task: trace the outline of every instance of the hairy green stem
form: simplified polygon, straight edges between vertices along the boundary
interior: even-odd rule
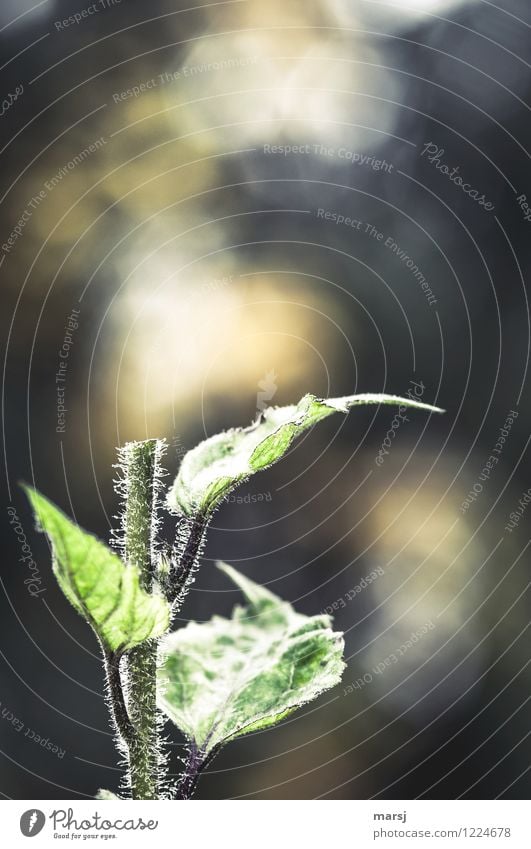
[[[127,659],[128,677],[128,693],[129,714],[136,733],[128,744],[129,758],[129,775],[132,799],[153,800],[159,798],[160,746],[158,732],[158,715],[156,705],[157,648],[155,643],[145,643],[132,649]]]
[[[135,732],[127,742],[129,761],[129,778],[132,798],[150,800],[159,798],[160,749],[156,695],[157,643],[150,640],[132,649],[126,656],[128,714]],[[148,592],[152,592],[155,566],[154,561],[154,550],[157,519],[157,487],[161,444],[156,439],[141,442],[128,443],[120,454],[125,475],[124,553],[127,564],[139,569],[141,587]]]

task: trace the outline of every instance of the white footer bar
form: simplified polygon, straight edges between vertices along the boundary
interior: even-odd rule
[[[229,846],[233,849],[323,849],[362,849],[381,846],[413,847],[459,847],[531,849],[531,829],[527,821],[528,803],[524,801],[197,801],[186,802],[12,801],[1,802],[2,845],[7,847],[30,846],[35,848],[65,845],[136,847],[163,849],[206,849]]]

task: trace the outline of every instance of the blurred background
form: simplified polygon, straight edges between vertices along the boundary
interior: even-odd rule
[[[348,665],[342,684],[274,730],[232,742],[201,781],[198,798],[525,798],[530,791],[529,552],[529,316],[526,278],[531,248],[530,9],[526,0],[406,0],[325,0],[190,2],[3,0],[0,10],[2,64],[0,273],[2,278],[4,506],[2,526],[1,793],[13,799],[91,798],[100,786],[117,790],[120,774],[102,694],[102,668],[95,639],[54,585],[45,538],[38,534],[17,482],[30,480],[83,526],[108,540],[118,506],[113,484],[116,447],[131,439],[166,437],[169,484],[184,453],[207,435],[252,421],[266,405],[292,403],[309,391],[322,396],[378,391],[419,396],[448,410],[444,417],[412,412],[397,427],[392,408],[366,408],[326,421],[300,441],[286,460],[237,491],[215,516],[201,568],[179,622],[228,613],[239,598],[213,564],[222,557],[308,614],[330,609],[346,639]],[[176,771],[183,740],[172,730],[172,765]]]

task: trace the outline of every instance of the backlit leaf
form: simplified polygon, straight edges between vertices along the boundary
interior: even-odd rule
[[[148,595],[140,586],[138,570],[126,565],[109,547],[92,535],[82,530],[46,498],[32,488],[25,486],[25,491],[30,501],[39,524],[51,542],[53,555],[53,569],[59,584],[65,595],[79,613],[86,618],[107,649],[114,651],[124,651],[151,638],[160,636],[168,627],[170,614],[169,605],[160,595]]]
[[[298,707],[310,701],[339,682],[344,668],[343,656],[344,644],[342,634],[332,631],[330,617],[322,615],[309,617],[296,612],[291,605],[223,563],[219,566],[239,586],[246,598],[247,606],[235,608],[231,619],[216,617],[204,624],[192,623],[165,638],[162,643],[162,664],[160,672],[159,703],[161,708],[197,748],[205,758],[231,739],[275,725]]]
[[[441,409],[409,398],[382,394],[365,394],[329,399],[320,399],[308,393],[297,405],[267,408],[252,426],[229,430],[206,439],[184,456],[177,476],[168,496],[168,504],[170,508],[186,516],[211,513],[236,486],[245,481],[254,473],[267,468],[279,460],[287,451],[296,437],[321,420],[337,412],[346,414],[354,405],[387,404],[424,409],[433,412],[443,412]]]

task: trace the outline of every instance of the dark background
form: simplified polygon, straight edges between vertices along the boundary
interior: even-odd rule
[[[423,400],[447,408],[444,418],[411,412],[380,467],[375,461],[395,411],[368,407],[326,422],[305,438],[282,464],[256,477],[236,494],[264,497],[225,504],[215,517],[201,570],[182,614],[182,621],[229,613],[238,596],[212,565],[221,557],[311,614],[337,602],[377,566],[385,573],[336,611],[335,627],[345,630],[348,664],[342,684],[277,728],[230,744],[200,783],[199,798],[525,798],[529,791],[529,525],[526,511],[511,533],[505,527],[529,486],[529,318],[527,289],[531,228],[516,198],[530,193],[530,9],[524,0],[491,3],[417,0],[409,4],[323,0],[216,3],[210,6],[124,0],[61,29],[56,24],[91,4],[9,0],[1,7],[2,98],[22,85],[24,91],[1,118],[1,240],[4,244],[33,198],[55,175],[64,174],[30,217],[11,250],[2,254],[4,513],[2,525],[1,785],[5,798],[92,798],[99,787],[117,788],[120,774],[102,694],[102,669],[95,640],[54,584],[46,541],[36,533],[18,482],[31,481],[85,527],[108,539],[119,503],[113,491],[115,448],[131,438],[167,437],[167,469],[174,476],[181,455],[207,434],[254,419],[262,390],[273,404],[292,403],[308,391],[333,396],[369,391],[407,392],[413,380],[424,384]],[[73,308],[81,310],[67,365],[65,433],[57,433],[56,375],[68,317]],[[29,574],[6,510],[15,507],[39,570],[42,592],[34,599],[23,581]],[[518,413],[497,464],[464,514],[459,508],[480,475],[511,409]],[[495,206],[487,212],[421,154],[429,142],[445,152],[439,157]],[[435,626],[397,663],[378,676],[371,671],[429,620]],[[424,276],[437,301],[431,305],[408,263],[384,244],[390,236]],[[330,153],[268,154],[263,145],[324,145]],[[319,208],[363,221],[359,230],[318,217]],[[341,148],[393,166],[378,170],[343,158]],[[32,741],[28,728],[65,750],[61,758]],[[143,83],[142,93],[119,100],[118,94]],[[172,732],[174,769],[182,740]],[[384,234],[380,242],[366,232],[368,223]],[[348,693],[348,685],[365,676],[367,684]],[[101,137],[100,148],[73,159]]]

